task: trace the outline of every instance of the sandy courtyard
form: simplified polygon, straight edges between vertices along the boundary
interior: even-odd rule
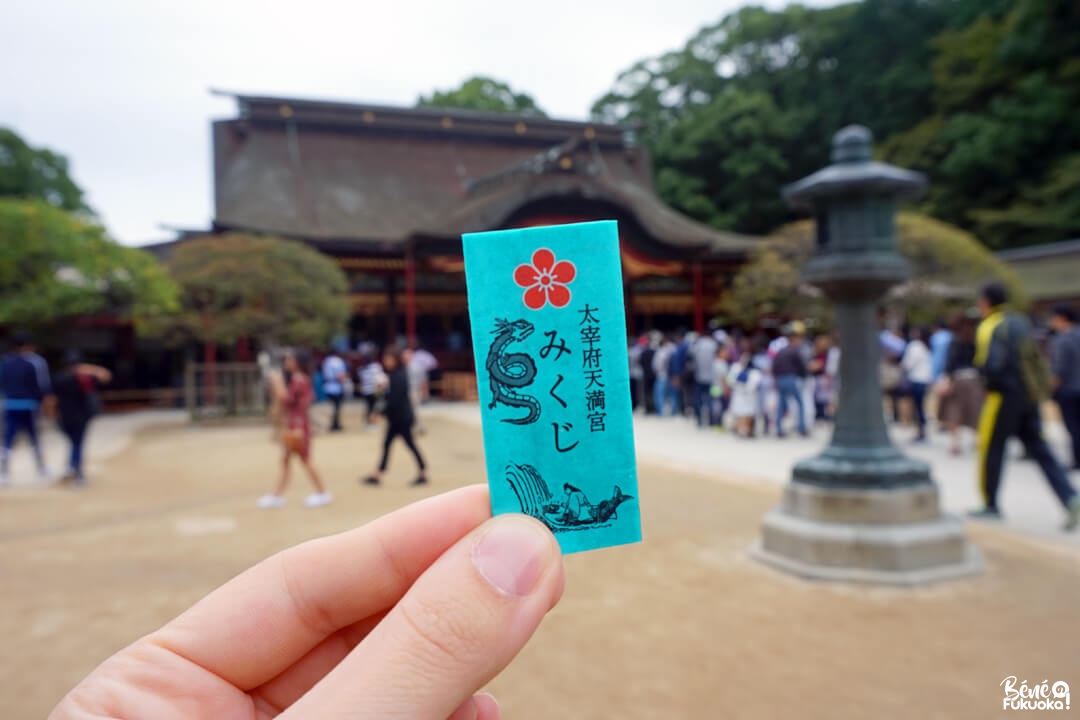
[[[757,564],[746,556],[762,514],[778,499],[777,487],[747,479],[686,474],[644,464],[640,467],[644,544],[568,557],[566,594],[520,658],[491,684],[507,718],[986,718],[1002,714],[1000,681],[1013,674],[1030,682],[1065,680],[1073,687],[1072,713],[1080,713],[1080,558],[1074,550],[983,527],[970,527],[970,535],[985,554],[986,572],[976,579],[914,591],[827,586],[789,578]],[[172,617],[214,587],[266,555],[302,540],[352,527],[427,494],[483,480],[482,451],[478,429],[435,418],[421,444],[433,467],[433,487],[420,490],[406,487],[414,469],[402,446],[396,449],[386,487],[362,489],[355,480],[373,464],[381,434],[360,432],[353,417],[350,432],[316,439],[315,453],[337,501],[326,509],[306,510],[299,503],[306,486],[294,483],[288,509],[256,511],[253,500],[269,487],[278,456],[264,427],[151,429],[99,468],[92,489],[78,493],[57,488],[16,488],[0,492],[0,719],[41,719],[66,690],[109,654]]]

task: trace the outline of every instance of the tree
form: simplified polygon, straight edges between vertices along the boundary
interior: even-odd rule
[[[41,327],[75,316],[106,312],[140,321],[145,317],[174,309],[177,290],[153,256],[139,250],[122,246],[108,238],[101,226],[85,221],[43,200],[22,200],[0,197],[0,324]]]
[[[828,162],[830,137],[836,130],[854,121],[866,125],[881,139],[914,125],[930,113],[933,77],[930,69],[932,50],[925,41],[946,27],[945,7],[958,0],[868,0],[825,8],[809,8],[794,4],[778,12],[758,7],[745,7],[698,31],[682,49],[639,62],[618,77],[613,90],[593,104],[593,116],[607,122],[634,122],[644,124],[643,140],[657,155],[657,179],[669,165],[659,149],[670,143],[670,134],[684,132],[683,125],[707,118],[698,109],[738,98],[767,96],[783,132],[770,134],[771,149],[784,159],[787,168],[771,177],[771,187],[761,189],[771,203],[783,183],[807,175]],[[716,167],[726,162],[741,163],[742,148],[717,145],[700,158],[701,167]],[[760,208],[747,206],[733,212],[734,227],[756,227],[760,222]],[[753,144],[744,152],[752,158],[760,150]],[[768,215],[775,225],[783,221],[783,216]],[[719,227],[730,219],[715,215]],[[756,217],[743,218],[747,211]]]
[[[351,312],[345,275],[333,260],[300,243],[271,237],[228,234],[194,239],[181,243],[168,263],[168,271],[180,288],[179,311],[157,319],[155,331],[171,339],[187,339],[206,343],[231,345],[245,336],[266,344],[278,343],[315,346],[324,345],[344,326]]]
[[[948,29],[933,40],[934,108],[929,117],[885,142],[883,153],[887,159],[929,172],[933,181],[924,209],[932,215],[975,232],[989,246],[999,248],[1062,240],[1080,232],[1080,126],[1076,110],[1080,103],[1080,6],[1071,0],[996,0],[965,26]]]
[[[932,185],[920,211],[969,231],[994,248],[1060,240],[1080,233],[1080,62],[1080,5],[1073,0],[862,0],[822,9],[793,5],[778,11],[746,6],[697,32],[683,48],[638,62],[618,77],[612,90],[594,104],[593,115],[602,121],[642,123],[642,141],[654,151],[658,189],[675,207],[721,228],[754,229],[786,220],[772,207],[763,212],[761,201],[743,202],[742,198],[775,197],[782,185],[815,171],[829,161],[829,139],[836,130],[852,122],[866,125],[882,143],[879,154],[892,163],[928,172]],[[720,105],[750,96],[768,96],[781,131],[761,134],[787,166],[762,179],[759,187],[732,198],[711,193],[721,166],[757,162],[761,144],[703,143],[694,167],[684,167],[684,153],[666,152],[699,125],[713,122]]]
[[[657,173],[657,190],[665,201],[689,215],[718,228],[749,233],[766,233],[784,220],[786,209],[777,190],[786,175],[788,164],[781,151],[790,135],[788,119],[778,111],[770,95],[732,89],[720,94],[708,105],[688,109],[657,142],[656,161],[661,170]]]
[[[540,117],[546,116],[545,112],[539,108],[533,98],[528,94],[515,92],[506,83],[484,76],[475,76],[468,79],[457,89],[445,91],[434,91],[429,97],[421,96],[417,102],[417,107],[452,108],[489,112],[510,113]]]
[[[56,207],[66,210],[89,212],[83,201],[83,190],[70,178],[68,160],[63,156],[45,148],[32,148],[12,130],[0,126],[0,197],[39,198]]]
[[[897,242],[899,252],[912,264],[912,280],[890,294],[887,302],[904,310],[912,321],[928,322],[957,306],[971,305],[981,284],[993,280],[1005,282],[1016,305],[1023,307],[1027,304],[1026,293],[1018,277],[972,236],[957,228],[919,214],[903,212],[897,217]],[[799,316],[822,320],[829,314],[827,304],[815,293],[801,284],[799,269],[813,256],[813,221],[805,220],[786,225],[755,247],[747,264],[740,270],[724,300],[725,311],[737,322],[753,326],[762,315]]]

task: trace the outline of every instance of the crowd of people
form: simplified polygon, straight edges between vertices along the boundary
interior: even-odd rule
[[[389,348],[379,357],[372,345],[361,347],[359,360],[351,371],[348,362],[336,351],[329,351],[315,369],[311,356],[303,351],[289,351],[284,354],[280,370],[270,369],[267,374],[275,441],[282,445],[282,463],[277,483],[272,492],[259,498],[257,504],[260,509],[283,508],[293,457],[297,458],[306,471],[315,491],[303,500],[306,507],[322,507],[333,500],[312,460],[313,427],[310,408],[317,402],[325,399],[332,406],[328,432],[342,432],[341,408],[347,397],[353,395],[363,400],[365,430],[376,427],[381,416],[386,422],[381,458],[374,471],[362,479],[363,484],[379,486],[388,467],[390,450],[395,439],[401,438],[413,455],[418,468],[418,474],[412,485],[423,485],[428,482],[426,464],[414,438],[413,429],[419,430],[415,408],[426,399],[428,392],[428,374],[435,366],[435,359],[424,350]]]
[[[1011,436],[1020,439],[1069,514],[1071,528],[1080,523],[1080,501],[1066,473],[1042,438],[1041,404],[1055,399],[1071,441],[1069,468],[1080,470],[1080,327],[1075,309],[1062,305],[1052,311],[1047,359],[1037,342],[1037,332],[1025,315],[1008,310],[1005,288],[993,283],[982,291],[977,312],[962,314],[928,328],[884,324],[880,331],[882,392],[893,422],[901,423],[907,403],[917,443],[928,443],[932,413],[940,431],[949,434],[952,454],[965,454],[965,432],[975,433],[983,506],[975,514],[980,517],[999,518],[997,499],[1006,442]],[[729,429],[742,439],[771,434],[781,438],[794,431],[806,437],[816,422],[829,421],[836,407],[841,351],[828,332],[811,337],[804,322],[794,319],[775,333],[716,328],[707,334],[649,332],[636,339],[629,348],[632,403],[637,412],[667,417],[688,416],[701,428]],[[364,429],[374,429],[384,417],[385,431],[380,460],[362,482],[371,485],[381,484],[394,440],[400,438],[413,455],[418,471],[414,484],[427,484],[427,467],[413,432],[422,434],[415,409],[428,395],[428,374],[438,364],[429,352],[393,347],[380,354],[368,343],[354,357],[328,351],[316,366],[307,352],[286,352],[277,371],[266,368],[277,442],[282,446],[281,470],[274,490],[257,501],[261,509],[283,506],[293,458],[299,459],[315,489],[304,502],[314,508],[333,501],[312,461],[312,405],[325,399],[331,408],[328,432],[342,431],[341,408],[350,395],[364,400]],[[15,334],[15,349],[0,360],[0,392],[3,404],[3,441],[0,450],[0,485],[8,485],[10,452],[19,435],[27,435],[42,478],[50,478],[37,431],[41,416],[52,417],[70,442],[70,453],[63,479],[77,486],[86,485],[83,451],[89,425],[100,409],[99,388],[110,381],[109,370],[83,362],[77,351],[68,353],[62,370],[54,375],[35,349],[30,335]]]
[[[749,335],[739,330],[716,329],[706,335],[693,332],[660,333],[655,331],[642,335],[631,345],[629,355],[633,405],[638,412],[671,417],[684,415],[695,419],[699,427],[722,430],[730,426],[740,437],[751,438],[763,433],[783,437],[793,428],[806,437],[815,421],[828,419],[835,404],[836,379],[839,367],[839,350],[829,333],[808,339],[805,323],[797,320],[785,325],[778,336],[772,337],[763,329]]]
[[[1000,518],[997,501],[1006,441],[1013,436],[1023,443],[1028,458],[1037,462],[1068,515],[1067,530],[1080,525],[1080,499],[1042,436],[1042,402],[1054,399],[1071,441],[1070,469],[1080,470],[1080,327],[1076,311],[1066,304],[1054,308],[1047,330],[1052,333],[1046,352],[1037,343],[1038,332],[1026,316],[1008,309],[1007,289],[997,283],[983,288],[977,308],[927,328],[882,322],[880,379],[888,417],[896,424],[908,421],[914,426],[916,444],[928,443],[931,423],[949,436],[952,455],[965,454],[965,434],[975,434],[980,488],[985,505],[971,513],[980,518]],[[781,438],[794,430],[806,437],[815,422],[828,421],[836,408],[840,350],[829,333],[808,337],[805,323],[795,319],[772,337],[763,327],[752,333],[718,328],[707,334],[650,332],[641,336],[628,348],[633,402],[636,412],[663,416],[686,416],[703,428],[729,429],[744,439],[772,433]]]

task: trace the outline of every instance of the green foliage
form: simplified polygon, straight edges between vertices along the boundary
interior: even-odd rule
[[[889,297],[888,303],[906,312],[909,318],[917,322],[928,322],[954,308],[972,304],[981,285],[992,280],[1005,282],[1018,308],[1027,305],[1026,293],[1018,277],[971,235],[955,227],[916,213],[899,213],[897,220],[897,249],[912,264],[913,278]],[[827,313],[827,305],[802,285],[798,269],[812,257],[814,245],[814,223],[805,220],[786,225],[755,247],[747,264],[741,269],[724,301],[726,312],[739,322],[753,324],[764,314],[822,319]]]
[[[65,157],[44,148],[32,148],[12,130],[0,126],[0,197],[39,198],[54,206],[70,211],[87,211],[81,188],[70,178],[68,162]]]
[[[767,94],[759,92],[750,93],[733,89],[719,95],[708,105],[688,109],[656,145],[656,162],[662,168],[657,175],[657,191],[672,205],[689,215],[719,228],[751,233],[766,233],[785,218],[785,207],[779,194],[773,191],[784,179],[788,166],[780,151],[790,134],[786,121]]]
[[[351,313],[345,276],[334,260],[303,244],[271,237],[228,234],[185,241],[178,246],[168,264],[169,272],[180,288],[180,306],[177,312],[158,318],[155,324],[155,333],[172,340],[193,339],[202,342],[231,344],[246,336],[265,344],[279,343],[313,346],[325,345],[344,326]]]
[[[796,317],[807,319],[819,326],[827,315],[827,306],[818,293],[808,292],[801,282],[800,268],[810,258],[813,248],[812,227],[808,221],[781,228],[778,232],[759,243],[752,252],[749,260],[736,275],[730,288],[723,296],[722,304],[724,312],[736,322],[746,327],[755,327],[763,316]]]
[[[904,0],[868,0],[822,9],[792,5],[778,12],[758,7],[743,8],[700,30],[682,50],[641,61],[620,75],[613,90],[595,103],[592,114],[603,121],[644,123],[643,141],[655,151],[658,190],[667,202],[719,228],[765,233],[783,222],[786,216],[776,199],[783,184],[815,171],[828,162],[831,133],[854,121],[867,125],[879,138],[914,125],[929,112],[933,81],[926,39],[945,27],[940,1]],[[691,126],[699,124],[723,135],[716,143],[688,142],[698,138]],[[743,131],[722,129],[721,122],[746,118]],[[681,167],[677,159],[696,153],[696,169]],[[675,170],[683,178],[673,183],[669,170]],[[715,189],[720,182],[731,182],[720,191]]]
[[[1062,240],[1080,232],[1080,121],[1076,112],[1080,99],[1080,8],[1073,0],[1017,0],[997,3],[964,27],[947,30],[934,39],[934,113],[919,125],[890,139],[883,148],[886,159],[930,172],[933,182],[924,209],[935,216],[973,231],[991,247],[1000,248]]]
[[[458,89],[444,91],[435,91],[429,96],[421,96],[416,103],[418,107],[453,108],[489,112],[510,113],[540,117],[546,116],[544,111],[540,109],[530,95],[513,91],[506,83],[484,76],[475,76],[465,81]]]
[[[107,312],[122,317],[140,318],[174,309],[176,300],[175,287],[153,257],[142,251],[122,246],[108,238],[100,226],[86,222],[42,200],[23,200],[0,198],[0,324],[42,327],[73,316]]]
[[[594,104],[593,115],[602,121],[643,123],[642,140],[654,151],[657,186],[662,197],[680,210],[722,229],[762,232],[777,227],[787,218],[773,201],[783,184],[805,176],[829,162],[829,142],[833,132],[853,121],[868,126],[881,143],[880,155],[888,161],[929,173],[931,190],[920,211],[974,233],[993,248],[1060,240],[1080,233],[1080,83],[1080,5],[1073,0],[866,0],[825,8],[789,7],[776,11],[746,6],[699,31],[682,49],[640,61],[619,76],[613,89]],[[737,130],[729,125],[751,117],[759,126]]]

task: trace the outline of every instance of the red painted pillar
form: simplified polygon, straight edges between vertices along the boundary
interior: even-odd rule
[[[237,360],[244,363],[251,362],[251,348],[249,340],[246,336],[241,336],[237,342]]]
[[[416,310],[415,287],[415,263],[413,250],[411,242],[407,247],[405,261],[405,291],[406,297],[405,320],[407,342],[411,348],[416,345]]]
[[[692,267],[693,283],[694,326],[694,331],[700,334],[705,332],[702,270],[700,262],[695,262]]]

